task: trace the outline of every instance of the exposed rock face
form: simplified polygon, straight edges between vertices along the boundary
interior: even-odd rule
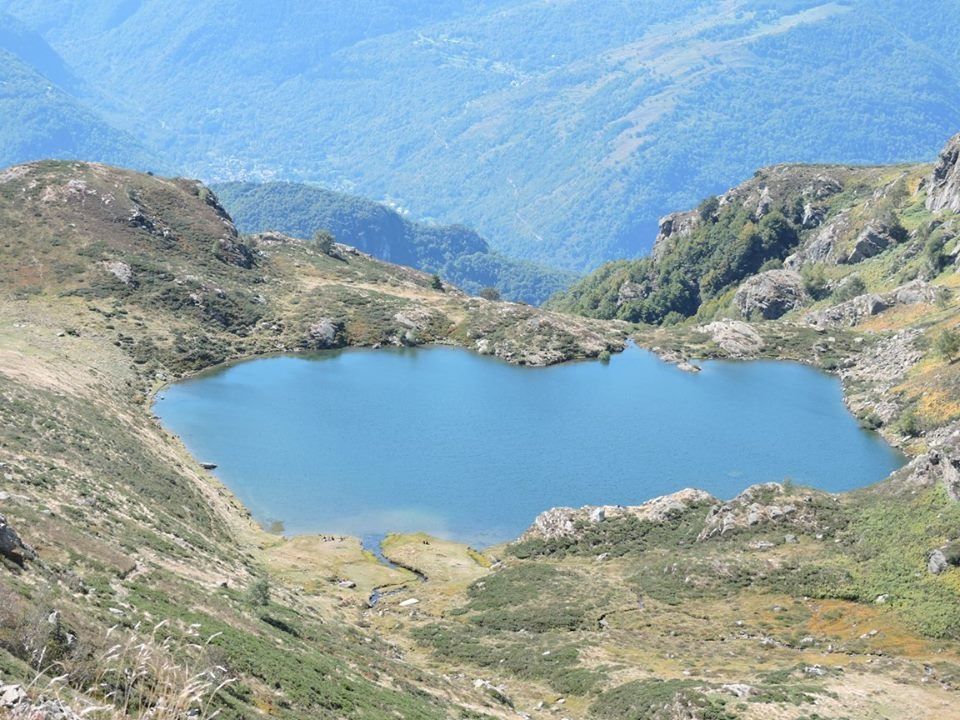
[[[770,270],[749,278],[741,284],[734,297],[734,302],[745,318],[777,319],[786,313],[806,303],[809,298],[804,286],[803,279],[799,273],[791,270]]]
[[[235,239],[229,237],[225,237],[218,241],[217,248],[215,252],[217,258],[226,263],[231,264],[246,269],[252,268],[255,264],[255,254],[247,245]]]
[[[871,222],[863,229],[857,237],[849,254],[845,257],[840,257],[837,261],[847,264],[855,264],[879,254],[896,244],[903,241],[905,237],[901,229],[876,222]]]
[[[700,331],[707,333],[720,348],[733,357],[744,357],[753,355],[764,347],[764,342],[760,335],[746,322],[728,319],[716,321],[700,327]]]
[[[867,318],[878,314],[894,306],[926,303],[931,304],[937,301],[938,289],[922,280],[915,280],[884,294],[865,294],[826,309],[807,314],[804,319],[808,324],[819,327],[854,326]]]
[[[531,527],[521,536],[520,540],[537,539],[549,539],[574,535],[577,531],[577,525],[584,522],[599,523],[613,518],[630,516],[652,522],[665,522],[675,517],[696,504],[719,504],[718,500],[704,491],[688,488],[672,494],[655,498],[638,506],[585,506],[581,508],[562,507],[550,509],[538,515]]]
[[[892,396],[892,388],[901,382],[907,371],[923,357],[916,344],[922,333],[915,329],[908,329],[877,342],[856,357],[854,364],[841,370],[840,374],[848,390],[847,403],[853,412],[872,411],[884,422],[888,422],[896,416],[899,408]],[[871,392],[863,393],[853,389],[862,383],[872,388]],[[888,399],[875,403],[876,394]]]
[[[715,506],[711,509],[698,539],[702,541],[729,533],[762,525],[778,523],[808,531],[826,531],[830,529],[821,519],[814,505],[814,496],[809,493],[798,494],[788,493],[780,483],[766,483],[749,487],[730,502]],[[831,497],[822,493],[824,499]]]
[[[658,259],[670,244],[672,239],[689,235],[700,223],[699,215],[694,211],[671,213],[659,220],[658,233],[652,251],[653,258]]]
[[[17,563],[22,565],[25,560],[31,560],[36,558],[36,554],[33,548],[29,545],[24,543],[14,528],[7,523],[5,516],[0,515],[0,554]]]
[[[842,240],[851,230],[851,220],[847,212],[842,212],[821,227],[807,244],[795,253],[786,258],[783,265],[789,269],[797,270],[807,263],[816,263],[820,262],[831,263],[837,262],[837,248]]]
[[[960,133],[951,139],[939,156],[938,161],[928,181],[928,192],[926,204],[927,208],[932,211],[950,211],[960,213]]]
[[[644,287],[638,283],[627,281],[622,284],[618,292],[617,306],[619,307],[626,303],[636,299],[640,299],[644,297],[646,293]]]

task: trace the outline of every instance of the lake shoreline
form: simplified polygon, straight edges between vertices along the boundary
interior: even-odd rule
[[[309,535],[333,532],[359,537],[369,532],[352,532],[349,528],[339,527],[334,523],[319,526],[305,530],[298,529],[303,525],[296,522],[291,523],[289,517],[284,517],[283,513],[276,510],[266,510],[255,502],[251,504],[248,499],[237,498],[246,508],[254,510],[254,516],[265,529],[265,523],[276,518],[283,520],[286,526],[297,528],[293,535]],[[544,503],[538,505],[535,509],[531,507],[528,513],[524,515],[523,527],[518,524],[516,531],[479,542],[476,538],[472,539],[463,539],[464,543],[484,547],[496,545],[514,540],[522,533],[524,527],[528,527],[533,523],[537,516],[543,512],[557,507],[557,503]],[[254,362],[274,359],[278,360],[283,359],[291,361],[328,360],[341,358],[347,355],[375,355],[371,353],[356,353],[360,350],[366,350],[366,348],[349,348],[351,349],[326,352],[320,354],[288,353],[272,354],[249,359]],[[456,538],[462,535],[464,529],[459,523],[451,527],[449,533],[441,532],[431,528],[427,523],[423,525],[408,525],[404,527],[384,527],[382,533],[391,532],[413,532],[425,530],[438,537],[451,537]],[[674,485],[672,490],[668,487],[655,486],[647,489],[642,495],[633,494],[636,499],[622,504],[632,506],[646,502],[653,498],[685,488],[700,486],[695,481],[691,483],[683,483],[678,486]],[[248,361],[237,361],[210,368],[189,377],[187,382],[202,379],[207,376],[214,376],[218,373],[226,373],[241,366],[245,365]],[[755,476],[755,482],[750,482],[748,477],[728,492],[720,493],[718,497],[732,497],[753,484],[770,480],[779,476],[775,473]],[[657,366],[666,369],[672,364],[664,360],[656,350],[645,347],[636,346],[632,350],[643,356],[649,356]],[[217,462],[223,471],[223,458],[211,452],[193,447],[188,447],[192,457],[198,459],[202,456],[205,462]],[[420,347],[407,352],[391,353],[395,356],[410,358],[418,354],[438,349],[442,350],[446,349],[460,351],[461,349],[444,345]],[[574,507],[603,505],[605,497],[593,495],[597,499],[591,502],[575,504]],[[217,481],[235,495],[235,481],[228,484],[216,473]],[[474,352],[468,352],[467,355],[478,360],[482,359],[487,360],[493,359]],[[894,472],[908,459],[902,456],[896,465],[891,467],[890,472]],[[770,367],[779,367],[782,363],[788,365],[792,364],[790,360],[774,362]],[[865,483],[869,485],[883,481],[890,473],[886,473],[881,478]],[[510,368],[514,370],[520,369],[501,362],[496,365]],[[555,373],[557,368],[562,368],[571,364],[564,364],[551,366]],[[708,360],[705,365],[708,369],[713,366],[715,361]],[[716,488],[706,487],[708,491],[717,496]],[[832,379],[835,374],[826,372],[823,377]],[[166,397],[158,391],[157,396],[158,402]],[[164,423],[164,428],[173,433],[171,427]],[[745,363],[739,361],[731,366],[741,366]],[[896,448],[887,444],[889,451],[896,451]],[[588,363],[574,363],[574,365],[591,365]],[[538,369],[542,372],[550,372],[550,369]],[[602,372],[611,373],[610,368]],[[841,396],[845,398],[845,393],[840,393]],[[759,360],[770,362],[765,358]],[[631,351],[627,356],[633,356]],[[852,487],[846,490],[856,489]],[[708,371],[707,376],[712,374]],[[179,439],[184,442],[183,437]]]

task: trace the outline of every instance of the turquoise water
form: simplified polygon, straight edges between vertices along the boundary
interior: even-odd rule
[[[877,435],[862,430],[843,405],[839,381],[806,366],[779,362],[706,362],[700,374],[687,374],[634,347],[606,363],[582,362],[541,369],[521,368],[455,348],[425,349],[333,352],[311,357],[272,357],[237,364],[170,387],[158,399],[154,408],[167,428],[180,435],[198,460],[218,463],[217,474],[262,522],[282,521],[287,532],[315,531],[373,537],[392,531],[421,531],[483,545],[517,537],[542,510],[558,505],[633,504],[692,485],[728,499],[752,483],[788,478],[834,492],[877,482],[903,463],[903,458]]]

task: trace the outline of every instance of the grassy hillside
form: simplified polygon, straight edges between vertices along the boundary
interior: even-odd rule
[[[907,4],[893,0],[685,0],[681,2],[530,2],[526,0],[419,2],[292,2],[280,13],[232,0],[203,5],[181,0],[160,4],[103,0],[81,10],[75,3],[2,0],[0,6],[42,36],[88,89],[88,105],[181,169],[208,179],[307,180],[373,198],[392,198],[418,218],[469,225],[509,255],[579,270],[650,248],[658,216],[725,188],[760,166],[784,162],[893,162],[927,158],[954,126],[960,101],[960,55],[949,31],[960,19],[955,4]]]
[[[441,277],[473,294],[490,287],[496,288],[504,299],[538,304],[570,284],[574,278],[574,274],[553,270],[528,262],[507,258],[491,250],[486,240],[470,229],[462,226],[429,225],[410,221],[398,212],[384,205],[357,197],[296,183],[226,183],[213,186],[243,233],[275,230],[298,237],[310,238],[320,228],[331,232],[338,240],[390,262],[407,265],[429,272],[439,273]]]
[[[320,595],[274,582],[269,599],[251,589],[288,555],[278,539],[255,528],[245,510],[150,416],[149,393],[171,379],[225,360],[278,351],[299,352],[346,345],[453,343],[476,346],[516,362],[536,364],[595,354],[622,344],[622,330],[470,297],[451,287],[432,289],[429,275],[383,263],[339,244],[326,254],[309,244],[272,233],[243,242],[211,191],[194,181],[162,179],[87,163],[45,162],[0,171],[0,458],[3,520],[36,552],[5,546],[0,572],[0,679],[30,681],[32,694],[63,697],[79,710],[89,706],[126,707],[135,714],[160,702],[189,702],[190,687],[232,717],[465,718],[482,698],[474,689],[404,663],[395,649],[356,622],[366,597],[329,580],[341,561],[363,572],[375,585],[390,585],[409,577],[375,562],[354,541],[325,564],[294,565],[315,572],[326,566]]]

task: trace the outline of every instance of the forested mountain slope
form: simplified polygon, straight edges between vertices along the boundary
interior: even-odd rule
[[[960,53],[949,29],[960,22],[956,3],[907,3],[897,0],[687,0],[665,3],[505,0],[448,0],[444,2],[287,2],[281,11],[236,0],[152,3],[1,0],[0,7],[40,35],[81,82],[83,103],[184,171],[210,180],[261,179],[305,180],[369,197],[394,199],[417,217],[470,225],[508,254],[581,270],[650,248],[658,216],[725,188],[757,167],[781,162],[913,162],[929,156],[954,128],[960,107]],[[9,151],[0,162],[24,159]]]

